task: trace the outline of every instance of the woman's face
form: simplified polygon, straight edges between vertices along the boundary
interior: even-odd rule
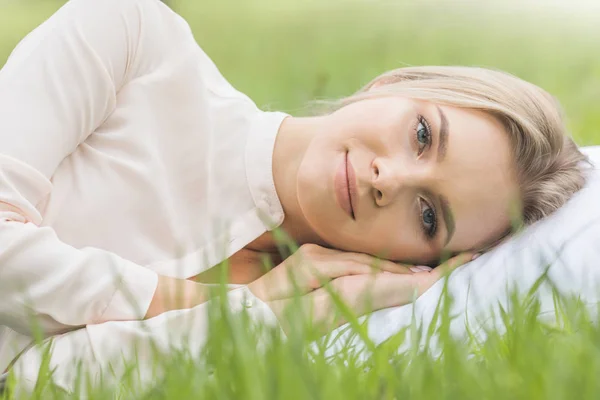
[[[297,184],[297,197],[302,212],[311,227],[325,242],[338,249],[368,253],[394,260],[417,263],[434,263],[444,251],[457,252],[476,249],[495,240],[510,227],[511,208],[518,189],[514,175],[508,136],[498,121],[484,113],[399,97],[388,97],[360,101],[349,105],[324,118],[319,132],[310,143],[299,168]]]

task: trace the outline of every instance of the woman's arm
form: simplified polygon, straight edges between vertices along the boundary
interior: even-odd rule
[[[44,333],[55,333],[77,326],[111,320],[129,320],[156,315],[168,308],[162,297],[154,297],[157,285],[173,287],[173,279],[159,278],[154,272],[111,253],[94,248],[78,249],[61,242],[51,228],[39,226],[43,219],[36,208],[52,191],[51,178],[60,163],[94,132],[116,108],[118,91],[130,81],[151,72],[178,47],[172,44],[186,27],[167,7],[155,0],[72,0],[19,44],[0,73],[0,323],[23,333],[30,332],[32,314]],[[192,282],[182,282],[186,288],[193,291]],[[190,301],[187,306],[198,304]]]
[[[311,245],[305,246],[272,270],[251,284],[228,292],[224,299],[225,307],[234,315],[245,309],[252,322],[273,327],[282,326],[285,335],[287,308],[293,304],[303,306],[314,323],[320,324],[327,331],[344,322],[337,315],[329,293],[321,286],[328,281],[354,313],[361,315],[372,310],[410,303],[416,294],[424,292],[448,271],[471,259],[471,254],[460,255],[432,272],[411,273],[408,267],[382,260],[377,260],[364,254],[346,253]],[[133,375],[141,389],[147,389],[161,379],[165,362],[174,350],[182,350],[191,357],[197,358],[205,345],[209,330],[208,312],[212,302],[221,300],[212,299],[194,308],[168,312],[147,321],[110,322],[91,326],[52,339],[48,369],[57,385],[71,394],[76,388],[78,369],[73,365],[80,365],[89,378],[92,387],[101,383],[108,386],[119,383],[130,366],[137,370]],[[37,380],[44,355],[44,346],[36,346],[23,353],[11,368],[21,391],[31,392]],[[301,309],[294,309],[295,316]],[[298,299],[294,294],[302,294]]]
[[[192,309],[170,311],[146,321],[129,321],[109,322],[97,325],[93,325],[46,340],[46,345],[51,345],[51,350],[48,354],[49,368],[52,372],[53,382],[68,393],[73,393],[77,387],[79,368],[73,367],[81,364],[81,372],[89,376],[92,387],[101,383],[108,386],[119,384],[128,368],[135,367],[136,373],[131,375],[142,390],[159,381],[164,371],[165,360],[177,350],[185,351],[191,357],[197,358],[207,342],[209,324],[208,313],[211,302],[221,300],[213,299]],[[226,293],[225,306],[234,314],[245,308],[252,321],[265,326],[278,326],[278,322],[268,305],[258,299],[244,286]],[[34,389],[44,357],[45,345],[33,347],[24,352],[9,369],[15,376],[18,387],[14,388],[16,395],[31,393]],[[86,390],[84,385],[79,390]]]

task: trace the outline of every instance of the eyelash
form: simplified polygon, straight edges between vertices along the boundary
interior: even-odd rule
[[[437,214],[434,207],[430,205],[430,203],[420,197],[419,202],[419,209],[420,223],[422,228],[425,235],[428,239],[432,239],[436,235],[437,229]],[[424,216],[426,210],[431,210],[433,216],[433,220],[429,229],[424,222]],[[424,204],[426,207],[425,209]]]
[[[426,119],[426,118],[419,114],[417,118],[417,123],[415,127],[415,142],[418,149],[417,155],[420,156],[427,148],[431,147],[432,139],[432,134],[431,130],[430,125]],[[427,144],[422,144],[419,139],[419,127],[421,124],[424,127],[427,140]],[[421,148],[422,145],[424,146]]]

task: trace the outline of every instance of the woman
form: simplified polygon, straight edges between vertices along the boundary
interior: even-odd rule
[[[214,266],[227,259],[231,264],[231,283],[253,283],[227,293],[232,307],[257,305],[260,314],[277,322],[292,293],[287,273],[295,274],[308,302],[327,302],[321,278],[332,280],[359,315],[367,311],[359,300],[362,289],[371,284],[374,309],[409,303],[415,291],[424,292],[442,273],[424,266],[410,268],[392,261],[434,265],[447,254],[460,254],[450,265],[459,265],[509,232],[513,221],[532,222],[556,210],[584,183],[579,163],[584,158],[567,135],[554,99],[535,86],[500,72],[468,68],[420,67],[401,69],[378,77],[357,94],[341,101],[335,111],[306,119],[257,109],[250,99],[233,89],[195,42],[187,24],[158,0],[72,0],[19,44],[0,74],[0,205],[0,324],[28,336],[32,314],[46,335],[100,322],[154,317],[166,311],[205,304],[209,296],[201,282],[215,282]],[[301,251],[284,260],[272,232],[278,227],[301,246]],[[266,275],[261,267],[264,253],[276,267]],[[330,316],[327,306],[313,318],[326,322]],[[169,301],[176,291],[178,302]],[[390,260],[377,262],[375,255]]]

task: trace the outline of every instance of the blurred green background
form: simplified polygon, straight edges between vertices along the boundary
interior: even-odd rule
[[[313,99],[336,98],[350,94],[381,72],[402,66],[428,64],[481,66],[506,70],[541,86],[559,98],[565,110],[568,125],[578,143],[583,145],[600,143],[600,115],[597,111],[600,97],[600,59],[598,55],[600,38],[600,8],[590,1],[493,1],[287,0],[172,0],[167,3],[188,20],[198,41],[232,84],[250,96],[263,108],[301,114],[307,111],[306,105]],[[4,63],[10,52],[21,38],[63,4],[63,0],[0,0],[0,66]]]

